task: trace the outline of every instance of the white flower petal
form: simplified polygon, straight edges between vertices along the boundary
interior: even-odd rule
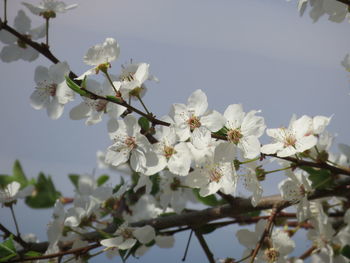
[[[146,244],[153,240],[155,237],[155,232],[154,228],[148,225],[146,225],[146,226],[138,228],[135,229],[133,233],[133,234],[137,239],[139,241],[143,244]]]

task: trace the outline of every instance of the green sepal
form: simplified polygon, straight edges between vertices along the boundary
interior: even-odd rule
[[[36,195],[27,197],[25,201],[28,206],[32,208],[48,208],[53,207],[56,201],[61,195],[61,193],[57,191],[51,179],[51,177],[47,176],[47,177],[42,173],[40,173],[38,177],[37,181],[35,184],[35,194]]]
[[[0,262],[6,262],[10,259],[16,256],[17,254],[13,241],[13,236],[11,235],[8,239],[1,243],[0,244]]]
[[[100,186],[104,184],[105,182],[109,180],[109,176],[105,174],[103,175],[101,175],[97,180],[97,185]]]
[[[350,245],[345,245],[341,250],[341,255],[342,255],[347,258],[350,259]]]
[[[143,117],[141,117],[138,119],[138,123],[140,126],[144,131],[148,131],[150,128],[150,124],[149,120],[145,117],[141,116]]]
[[[150,179],[152,183],[152,188],[150,194],[152,195],[156,195],[160,190],[160,178],[159,174],[155,174],[151,176],[150,175]]]
[[[16,160],[13,166],[13,173],[12,178],[13,176],[13,181],[18,181],[16,182],[20,183],[21,187],[24,187],[28,185],[28,180],[25,175],[23,171],[22,167],[19,161],[17,160]]]
[[[218,200],[214,194],[206,196],[207,197],[202,197],[199,193],[199,189],[193,189],[193,192],[198,201],[199,201],[204,204],[208,206],[214,206],[221,205],[226,203],[226,201],[222,200]]]
[[[80,175],[76,174],[69,174],[68,176],[71,182],[75,187],[77,190],[78,188],[78,184]]]
[[[300,168],[305,171],[309,173],[309,175],[308,179],[312,182],[311,187],[314,189],[328,189],[333,187],[334,185],[334,181],[333,179],[330,171],[325,169],[319,169],[319,170],[306,166],[301,166]]]
[[[8,175],[0,175],[0,188],[4,188],[9,184],[12,182],[13,182],[13,180],[12,176]]]
[[[65,76],[67,86],[73,90],[75,92],[81,95],[82,96],[88,96],[88,93],[84,90],[72,80],[67,76]],[[84,80],[85,82],[85,79]]]

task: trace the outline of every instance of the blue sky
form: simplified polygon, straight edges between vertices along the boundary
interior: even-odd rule
[[[132,59],[136,62],[146,62],[151,64],[151,72],[160,79],[160,83],[150,83],[145,102],[158,117],[167,114],[172,103],[185,102],[191,93],[199,88],[205,91],[211,108],[223,112],[229,104],[242,103],[245,110],[261,109],[268,127],[273,128],[287,125],[292,114],[333,116],[329,130],[338,134],[336,141],[349,144],[349,74],[340,66],[340,62],[348,51],[350,37],[348,23],[336,24],[324,18],[314,24],[307,13],[300,19],[296,7],[296,1],[251,0],[247,1],[225,0],[147,0],[107,0],[103,1],[79,0],[66,2],[79,4],[78,8],[64,14],[59,14],[50,28],[52,50],[60,60],[68,62],[72,70],[78,74],[88,69],[81,59],[90,46],[103,42],[107,36],[117,39],[121,47],[121,56],[112,66],[112,72],[118,73],[122,64]],[[34,71],[37,65],[49,66],[50,62],[42,57],[32,63],[20,61],[9,64],[0,63],[0,83],[3,93],[0,97],[0,118],[1,122],[0,141],[0,173],[10,173],[14,160],[19,158],[28,176],[36,176],[40,170],[51,175],[60,190],[66,195],[72,195],[72,189],[66,177],[67,173],[91,173],[96,166],[96,151],[105,149],[110,145],[105,122],[87,128],[83,121],[70,121],[68,115],[69,109],[76,105],[79,101],[67,105],[63,117],[56,121],[50,120],[44,111],[36,111],[29,106],[29,97],[35,88]],[[34,228],[42,241],[45,237],[44,230],[51,211],[30,211],[22,207],[18,208],[24,231],[29,231]],[[217,257],[233,256],[239,258],[241,252],[237,249],[232,256],[232,248],[220,245],[226,237],[235,239],[232,229],[211,236],[212,246],[219,251]],[[169,262],[180,262],[187,235],[180,235],[175,251],[152,252],[144,262],[152,261],[155,256],[165,255]],[[8,20],[12,23],[18,9],[26,9],[16,0],[10,0]],[[188,260],[194,262],[205,256],[202,252],[194,249]],[[1,208],[0,221],[11,225],[6,213]],[[35,27],[43,22],[39,17],[30,16]],[[35,222],[35,226],[28,224],[28,216]],[[278,190],[270,188],[265,191],[272,193]],[[117,181],[116,175],[112,180]],[[263,141],[268,142],[266,136]]]

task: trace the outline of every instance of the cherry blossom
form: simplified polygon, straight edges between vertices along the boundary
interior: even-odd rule
[[[125,163],[130,159],[130,164],[133,170],[137,172],[145,172],[147,168],[146,165],[146,159],[145,154],[148,150],[150,148],[150,144],[145,136],[140,133],[141,129],[135,117],[131,115],[129,115],[122,120],[116,121],[117,129],[116,131],[110,133],[110,137],[115,143],[107,148],[106,159],[105,158],[106,163],[118,166]]]
[[[113,103],[108,102],[107,100],[99,99],[92,99],[87,97],[83,97],[83,102],[73,108],[70,112],[70,118],[73,120],[77,120],[86,119],[85,124],[88,125],[93,125],[98,123],[102,121],[102,116],[106,113],[112,118],[117,118],[127,109],[120,105]],[[111,85],[108,81],[104,81],[102,85],[96,81],[89,78],[86,82],[86,89],[96,94],[104,97],[108,95],[114,95],[113,89]]]
[[[199,166],[194,169],[186,178],[186,185],[195,188],[200,188],[200,192],[199,192],[201,196],[207,196],[215,193],[219,190],[226,194],[231,194],[235,192],[237,181],[237,177],[235,169],[232,164],[235,154],[231,147],[229,143],[220,143],[216,148],[213,156],[207,158],[206,162]]]
[[[43,16],[48,13],[51,13],[51,18],[54,18],[56,15],[56,13],[65,13],[65,12],[74,8],[77,7],[77,4],[68,5],[68,6],[63,2],[62,1],[50,0],[44,0],[38,5],[34,5],[30,3],[25,2],[21,3],[26,6],[33,14]]]
[[[21,190],[20,189],[21,186],[20,185],[18,182],[14,181],[3,188],[0,187],[0,203],[7,204],[11,203],[15,201],[19,198],[24,198],[32,194],[34,187],[33,185],[30,185]]]
[[[113,238],[105,239],[101,240],[100,243],[107,248],[112,248],[117,247],[118,249],[125,250],[133,247],[136,243],[138,241],[143,244],[147,244],[155,238],[155,232],[152,227],[147,225],[143,227],[129,227],[127,223],[125,223],[118,228],[118,230],[113,234],[117,236]]]
[[[310,133],[310,127],[313,127],[313,123],[311,118],[305,115],[300,118],[296,120],[292,120],[288,128],[267,129],[267,134],[275,140],[272,144],[262,145],[261,152],[265,154],[274,154],[276,153],[278,157],[285,157],[300,153],[311,148],[316,145],[318,139],[314,135],[312,131]]]
[[[86,64],[94,67],[90,69],[76,79],[83,79],[87,76],[93,74],[98,74],[100,70],[107,72],[107,69],[111,66],[110,63],[118,58],[120,53],[120,49],[119,45],[115,39],[111,38],[106,38],[103,44],[98,44],[90,48],[89,49],[83,59]]]
[[[15,36],[4,30],[0,30],[0,41],[7,45],[3,47],[0,53],[0,59],[4,62],[12,62],[17,60],[22,59],[26,61],[32,61],[39,57],[39,52],[34,49],[28,45],[22,40],[15,37]],[[45,26],[43,25],[33,29],[31,29],[31,20],[27,16],[23,10],[19,10],[14,22],[14,28],[20,33],[28,39],[35,40],[45,37]]]
[[[48,68],[41,66],[37,66],[35,73],[35,81],[37,85],[36,89],[32,94],[30,98],[32,107],[38,110],[46,108],[48,116],[52,119],[57,119],[63,114],[64,106],[65,104],[74,99],[74,93],[67,85],[65,81],[65,76],[69,75],[69,67],[66,62],[60,63],[52,65]]]
[[[233,104],[228,106],[224,113],[224,117],[227,119],[225,126],[227,130],[227,140],[237,145],[243,152],[245,158],[253,158],[260,154],[260,143],[258,139],[264,132],[266,126],[265,126],[263,117],[254,115],[260,111],[251,111],[248,113],[243,112],[243,107],[239,104]]]
[[[187,101],[187,105],[183,104],[173,104],[172,109],[170,116],[174,119],[176,132],[180,140],[183,141],[187,140],[195,129],[202,126],[207,128],[212,132],[216,132],[222,128],[225,122],[224,118],[221,114],[216,111],[207,111],[208,106],[207,97],[205,93],[201,90],[195,90],[190,96]]]

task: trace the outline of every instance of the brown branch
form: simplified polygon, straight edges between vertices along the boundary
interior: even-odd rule
[[[47,45],[43,43],[39,44],[38,42],[33,41],[20,33],[6,23],[4,23],[0,18],[0,30],[5,30],[12,34],[25,43],[43,55],[48,59],[55,64],[59,62],[59,59],[54,56],[49,49]],[[145,113],[138,109],[130,105],[123,100],[119,103],[110,99],[97,95],[92,92],[85,89],[86,92],[90,94],[90,99],[99,99],[111,102],[126,107],[127,109],[147,118],[153,125],[157,125],[170,126],[170,123],[165,122],[154,117],[153,115]],[[74,80],[78,84],[79,86],[81,82],[73,79],[77,78],[77,76],[74,72],[70,71],[69,77]]]
[[[194,229],[195,234],[202,248],[206,255],[209,262],[211,263],[215,263],[215,260],[213,254],[210,250],[210,249],[205,240],[202,234],[199,229]]]
[[[22,239],[20,235],[16,235],[14,234],[3,225],[0,222],[0,229],[5,235],[5,237],[13,236],[13,240],[14,240],[18,243],[23,247],[27,249],[28,247],[29,249],[29,244]]]
[[[302,254],[302,255],[298,258],[303,260],[309,257],[316,248],[317,250],[317,247],[315,246],[313,246],[311,247]]]
[[[7,31],[12,34],[25,43],[31,47],[36,50],[41,54],[43,55],[48,59],[55,64],[59,62],[59,61],[51,52],[48,47],[48,46],[43,43],[39,44],[38,42],[33,41],[29,38],[23,35],[10,26],[6,23],[2,22],[1,18],[0,21],[0,30],[3,29]]]
[[[263,244],[266,237],[269,236],[272,228],[273,223],[278,212],[281,207],[280,205],[276,204],[273,208],[273,209],[263,232],[261,237],[254,250],[251,257],[250,263],[253,263],[260,249]]]
[[[348,6],[350,6],[350,1],[348,0],[335,0],[342,3]]]
[[[293,157],[279,157],[275,154],[271,154],[267,155],[262,155],[264,156],[268,156],[278,158],[280,159],[289,161],[294,163],[298,166],[307,166],[317,168],[326,169],[334,173],[335,174],[341,174],[350,176],[350,169],[345,167],[343,168],[336,167],[328,164],[324,162],[320,163],[307,161],[298,159]]]
[[[7,261],[8,263],[21,262],[36,260],[41,260],[46,259],[63,257],[65,255],[73,254],[78,255],[82,255],[87,253],[87,252],[100,246],[100,244],[94,244],[88,246],[69,250],[56,253],[54,253],[47,255],[38,256],[34,257],[30,257],[18,259],[11,260]]]
[[[293,205],[294,204],[282,199],[280,195],[274,195],[272,196],[264,197],[259,202],[256,207],[252,206],[250,199],[239,198],[235,198],[234,203],[233,201],[234,208],[230,205],[227,204],[216,207],[209,208],[199,211],[186,212],[178,215],[173,215],[165,217],[160,217],[153,219],[139,221],[131,224],[134,227],[139,227],[149,225],[153,227],[157,230],[167,229],[168,228],[195,225],[199,227],[215,220],[230,217],[237,217],[237,216],[245,213],[270,209],[276,206],[283,208]],[[342,181],[341,185],[331,190],[319,190],[310,196],[308,200],[333,196],[337,196],[342,197],[350,195],[349,187],[350,179],[348,178]],[[48,247],[48,242],[43,242],[41,243],[30,243],[30,250],[44,253]],[[83,240],[91,242],[96,242],[102,238],[99,232],[94,231],[83,235]],[[112,224],[102,231],[109,233],[112,233],[116,231],[117,225]],[[72,246],[72,242],[59,243],[60,249],[66,249]]]

